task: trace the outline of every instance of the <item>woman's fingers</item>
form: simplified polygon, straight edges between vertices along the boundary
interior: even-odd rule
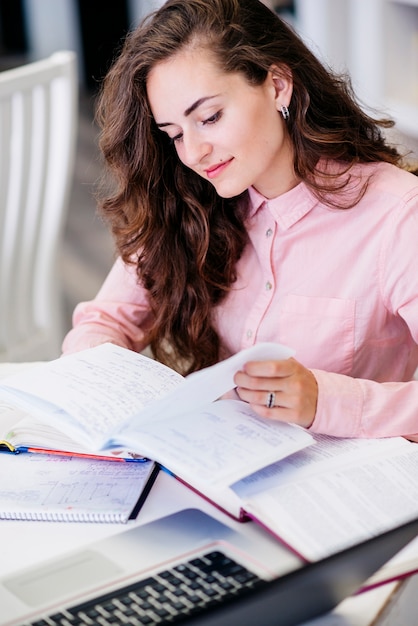
[[[260,416],[272,418],[294,423],[307,427],[311,425],[315,416],[318,392],[316,380],[312,372],[292,358],[280,361],[254,361],[246,364],[243,371],[238,372],[235,376],[235,383],[237,387],[237,393],[242,400],[248,402]]]

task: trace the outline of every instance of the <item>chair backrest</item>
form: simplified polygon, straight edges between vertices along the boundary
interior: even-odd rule
[[[63,333],[63,307],[59,273],[59,260],[58,253],[67,211],[70,189],[73,176],[77,121],[78,89],[75,53],[62,50],[42,60],[0,73],[0,361],[24,361],[49,359],[59,356]]]

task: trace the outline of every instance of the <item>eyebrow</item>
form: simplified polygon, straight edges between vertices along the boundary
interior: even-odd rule
[[[192,113],[200,106],[207,101],[212,99],[216,97],[216,95],[211,96],[203,97],[196,101],[189,107],[184,111],[184,116],[187,117]],[[167,122],[163,123],[157,123],[157,126],[160,128],[172,125],[174,125],[175,124],[170,122]]]

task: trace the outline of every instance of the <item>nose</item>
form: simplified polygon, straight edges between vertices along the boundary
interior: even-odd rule
[[[212,150],[212,146],[208,141],[203,139],[197,134],[184,134],[181,147],[181,153],[180,157],[184,164],[192,168],[200,164],[204,158],[210,154]]]

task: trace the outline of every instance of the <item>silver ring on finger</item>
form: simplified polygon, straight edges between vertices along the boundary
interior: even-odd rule
[[[275,392],[268,392],[267,396],[266,405],[267,408],[273,408],[275,404]]]

